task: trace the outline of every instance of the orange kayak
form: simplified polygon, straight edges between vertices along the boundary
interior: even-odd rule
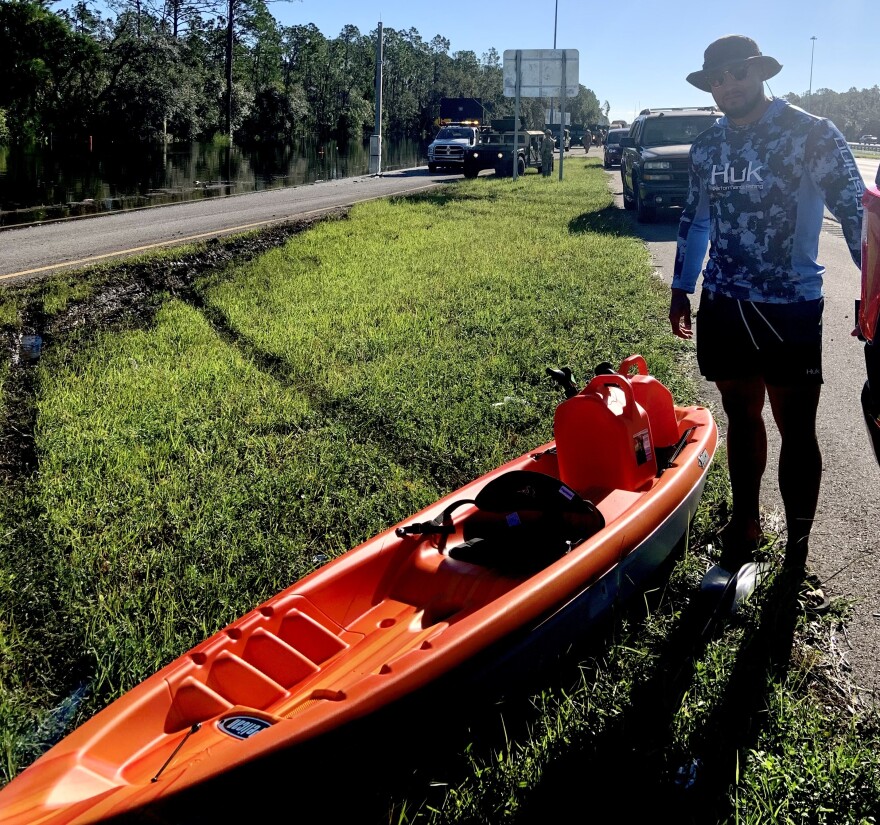
[[[706,408],[676,406],[668,390],[650,375],[641,356],[632,356],[614,373],[600,375],[559,405],[554,418],[554,440],[494,470],[300,580],[157,672],[67,736],[0,791],[0,821],[8,825],[98,822],[168,804],[169,800],[274,755],[286,754],[392,706],[481,658],[514,659],[562,645],[635,591],[665,560],[689,529],[716,447],[718,429]]]

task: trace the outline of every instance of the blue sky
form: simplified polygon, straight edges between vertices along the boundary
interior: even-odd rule
[[[686,0],[668,3],[616,2],[588,3],[583,0],[460,0],[456,2],[427,0],[298,0],[270,3],[271,12],[285,25],[313,23],[326,37],[336,37],[347,23],[357,26],[363,35],[375,30],[380,19],[385,27],[400,30],[415,28],[426,42],[438,34],[450,40],[452,52],[470,50],[480,57],[492,47],[502,54],[507,49],[546,49],[554,47],[554,19],[557,48],[579,50],[579,81],[611,104],[610,117],[630,121],[641,107],[711,105],[711,96],[689,85],[684,78],[688,73],[701,68],[703,51],[713,39],[733,32],[754,37],[763,51],[783,63],[783,71],[768,83],[773,94],[806,93],[810,87],[812,49],[812,89],[829,88],[837,92],[880,85],[880,26],[877,22],[877,0],[834,0],[822,3],[799,0],[742,0],[726,3]]]

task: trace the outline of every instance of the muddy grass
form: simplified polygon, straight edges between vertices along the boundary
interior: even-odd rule
[[[37,470],[37,458],[34,447],[36,368],[42,348],[74,337],[78,346],[86,346],[93,337],[103,331],[149,327],[156,312],[169,297],[174,297],[196,306],[224,338],[234,338],[239,346],[248,349],[247,345],[203,302],[198,284],[206,279],[219,278],[228,267],[252,260],[321,222],[346,218],[349,210],[339,209],[325,216],[282,223],[247,235],[212,239],[183,254],[167,253],[149,258],[92,268],[8,287],[6,296],[18,306],[17,324],[7,324],[1,331],[8,367],[4,385],[5,402],[0,429],[0,481],[9,485]],[[60,311],[47,312],[47,298],[60,289],[74,296],[85,290],[86,297],[71,297]],[[252,353],[267,371],[274,372],[275,366],[257,353]]]

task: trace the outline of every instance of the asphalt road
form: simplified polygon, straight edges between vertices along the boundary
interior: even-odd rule
[[[249,193],[231,197],[204,200],[19,227],[0,228],[0,281],[39,276],[53,272],[147,252],[154,249],[253,229],[288,220],[318,215],[362,201],[395,195],[409,194],[461,177],[431,172],[423,168],[385,172],[380,176],[366,176],[321,182],[306,186]]]
[[[854,600],[854,613],[845,633],[834,638],[842,668],[849,667],[863,701],[876,701],[880,687],[880,545],[878,538],[880,503],[876,494],[880,473],[869,444],[859,399],[865,376],[863,345],[850,335],[854,322],[854,300],[860,293],[860,274],[851,259],[838,223],[826,217],[820,238],[819,259],[826,266],[823,359],[824,384],[819,408],[818,433],[823,456],[823,482],[811,541],[810,564],[823,580],[828,596],[843,596]],[[638,224],[633,213],[628,211],[634,233],[645,240],[659,276],[669,285],[672,275],[679,213],[673,211],[652,224]],[[780,441],[767,403],[765,410],[769,444],[768,467],[762,483],[762,512],[766,529],[784,534],[784,511],[776,480]],[[716,416],[723,437],[727,425],[714,384],[704,383],[706,402]],[[622,187],[617,167],[606,174],[617,205],[622,209]],[[858,164],[865,180],[873,183],[878,161],[861,160]],[[696,308],[699,298],[699,288],[691,303]]]

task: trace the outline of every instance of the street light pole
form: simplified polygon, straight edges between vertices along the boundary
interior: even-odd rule
[[[811,100],[812,88],[813,65],[813,61],[815,46],[816,36],[812,36],[811,39],[812,43],[811,52],[811,57],[810,78],[808,96]]]
[[[556,50],[557,36],[558,5],[558,0],[555,0],[554,25],[554,30],[553,49]],[[550,101],[549,120],[550,125],[554,124],[554,119],[553,115],[554,111],[554,99],[551,95]]]
[[[555,4],[554,21],[554,34],[553,47],[555,51],[556,46],[557,38],[556,40],[557,31],[558,9],[558,0],[556,0]]]

